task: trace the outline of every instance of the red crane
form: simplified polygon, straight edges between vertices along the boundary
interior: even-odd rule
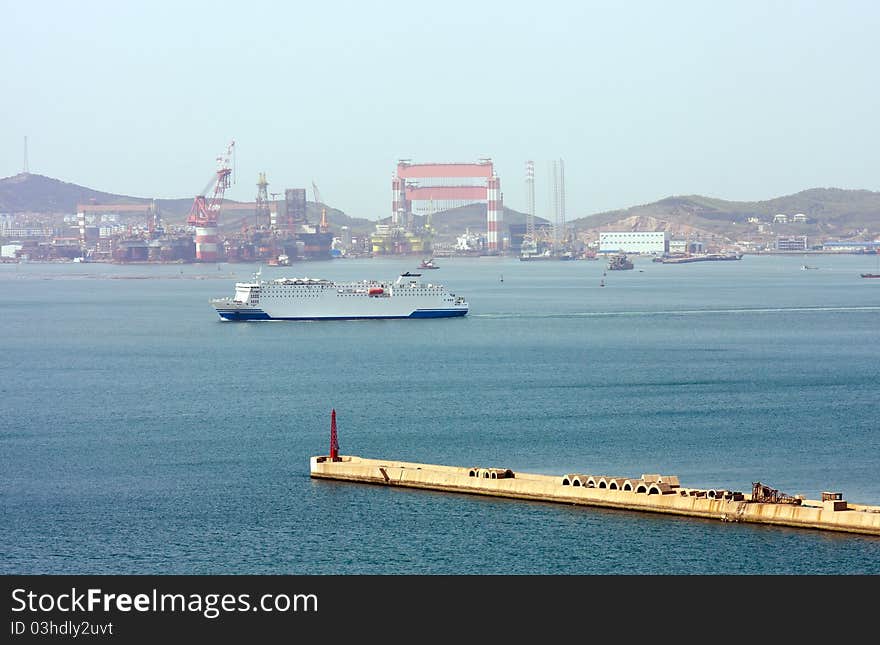
[[[218,167],[213,177],[198,196],[194,200],[187,222],[190,226],[217,226],[219,211],[225,190],[230,186],[232,171],[231,161],[235,143],[233,139],[228,145],[224,153],[216,158]],[[213,184],[213,193],[209,202],[206,198],[206,194]]]

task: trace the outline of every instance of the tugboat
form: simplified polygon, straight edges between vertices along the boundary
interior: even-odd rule
[[[434,263],[433,258],[424,259],[420,264],[418,268],[421,269],[439,269],[440,267]]]
[[[610,256],[607,268],[609,270],[630,270],[634,268],[634,264],[629,260],[625,253],[621,253]]]

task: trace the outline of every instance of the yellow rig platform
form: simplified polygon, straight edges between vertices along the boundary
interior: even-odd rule
[[[310,477],[316,478],[540,501],[680,515],[734,522],[746,522],[880,536],[880,506],[849,504],[839,492],[823,492],[819,500],[788,496],[755,481],[750,494],[722,489],[700,489],[681,487],[677,476],[644,474],[637,478],[615,477],[574,473],[556,476],[516,472],[506,468],[459,467],[338,455],[335,433],[335,411],[330,455],[310,457]]]

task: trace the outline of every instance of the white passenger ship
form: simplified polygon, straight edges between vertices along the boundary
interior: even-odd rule
[[[470,306],[464,298],[448,291],[443,284],[421,282],[419,273],[403,273],[394,282],[368,281],[338,283],[325,279],[303,278],[281,278],[263,281],[259,271],[252,282],[239,282],[235,284],[235,295],[231,298],[217,298],[210,301],[222,320],[236,321],[283,320],[318,320],[433,318],[465,316]]]

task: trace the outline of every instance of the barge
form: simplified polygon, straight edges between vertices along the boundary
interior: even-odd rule
[[[728,253],[724,254],[718,253],[712,253],[708,254],[681,255],[657,257],[653,261],[665,264],[680,264],[711,261],[736,261],[742,259],[742,253]],[[817,267],[808,267],[812,269]]]

